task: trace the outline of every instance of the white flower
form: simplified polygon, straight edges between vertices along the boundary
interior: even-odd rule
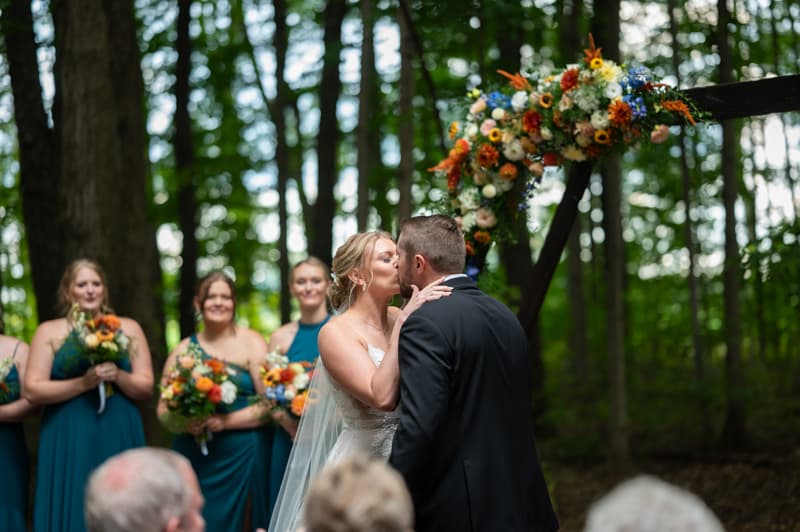
[[[465,231],[469,231],[475,226],[476,222],[476,218],[475,211],[471,211],[463,215],[462,220],[463,227]]]
[[[579,147],[584,147],[584,148],[588,146],[592,143],[593,139],[584,135],[580,134],[579,134],[575,136],[575,140]]]
[[[103,348],[104,348],[112,352],[118,352],[119,348],[118,347],[114,342],[110,341],[105,341],[100,344]]]
[[[497,189],[492,183],[488,184],[483,187],[481,192],[484,197],[488,199],[491,199],[495,197],[497,193]]]
[[[505,145],[503,152],[504,156],[511,161],[519,161],[524,157],[525,153],[520,142],[517,140],[515,140]]]
[[[609,124],[608,113],[604,110],[598,110],[593,112],[591,116],[591,122],[592,126],[596,129],[602,129],[606,128]]]
[[[237,394],[237,387],[233,382],[229,380],[225,380],[220,386],[221,390],[221,396],[223,403],[228,404],[232,404],[236,398]]]
[[[553,135],[549,128],[545,127],[541,127],[543,128],[540,128],[540,136],[541,136],[543,140],[547,141],[552,139]]]
[[[466,213],[468,211],[473,211],[479,207],[479,200],[473,190],[469,189],[461,192],[458,197],[459,202],[461,206],[462,213]]]
[[[304,389],[308,387],[309,382],[309,378],[308,373],[298,373],[294,378],[292,382],[295,388],[300,389]]]
[[[502,120],[505,116],[506,113],[504,109],[498,107],[492,110],[492,114],[491,115],[494,120]]]
[[[559,102],[559,110],[562,111],[566,111],[572,108],[573,104],[572,99],[567,94],[563,94]]]
[[[117,338],[117,342],[120,347],[124,350],[127,349],[130,342],[130,340],[128,336],[124,334],[119,334]]]
[[[469,139],[473,139],[477,135],[479,131],[478,126],[474,123],[470,123],[465,126],[464,133],[464,138]]]
[[[565,157],[563,158],[574,161],[582,161],[586,159],[585,153],[579,148],[573,145],[570,145],[565,147],[561,150],[561,154]]]
[[[84,339],[85,344],[88,348],[93,349],[97,347],[100,343],[99,338],[93,333],[87,335]]]
[[[284,390],[283,396],[285,400],[290,401],[295,397],[297,393],[295,388],[291,385],[287,385]]]
[[[527,91],[518,91],[513,94],[511,99],[511,103],[512,109],[516,112],[521,111],[527,107],[529,95]]]
[[[622,88],[620,84],[615,82],[612,82],[607,85],[604,91],[604,96],[609,99],[612,100],[616,99],[620,97],[622,93]]]

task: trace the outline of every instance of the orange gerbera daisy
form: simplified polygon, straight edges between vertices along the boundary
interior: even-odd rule
[[[209,367],[214,374],[222,374],[225,369],[225,365],[222,361],[214,359],[210,359],[205,362],[207,367]]]
[[[522,126],[523,130],[527,133],[534,132],[538,132],[541,122],[541,115],[535,110],[532,109],[525,112],[522,119]]]
[[[121,325],[121,321],[116,315],[112,314],[105,314],[101,319],[102,324],[106,326],[110,331],[116,331]]]
[[[499,156],[498,151],[492,146],[484,142],[479,149],[477,155],[477,161],[480,166],[484,168],[489,168],[493,166],[497,163]]]
[[[615,100],[610,104],[608,109],[609,117],[609,121],[614,125],[618,127],[628,125],[632,119],[632,110],[628,104],[621,100]]]
[[[500,176],[504,179],[511,181],[517,178],[518,174],[518,170],[515,164],[509,162],[504,164],[499,171]]]
[[[560,84],[562,91],[567,92],[571,90],[576,87],[578,83],[579,73],[577,69],[569,69],[563,73],[561,79]]]
[[[306,400],[306,394],[299,394],[292,399],[290,408],[292,413],[296,416],[301,416],[303,412],[305,406]]]
[[[101,329],[101,330],[96,331],[95,334],[98,339],[101,343],[107,341],[111,341],[114,337],[114,333],[110,331]]]

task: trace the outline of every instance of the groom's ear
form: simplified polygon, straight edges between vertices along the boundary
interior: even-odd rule
[[[426,261],[424,257],[420,254],[416,254],[414,257],[414,268],[416,273],[423,273],[426,265]]]

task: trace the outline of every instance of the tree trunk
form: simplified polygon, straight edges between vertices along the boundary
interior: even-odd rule
[[[192,0],[178,0],[178,9],[176,49],[177,53],[176,78],[174,87],[176,106],[174,121],[175,132],[173,141],[174,145],[176,165],[176,174],[178,178],[178,218],[179,228],[182,234],[182,243],[179,291],[179,323],[181,337],[187,337],[194,333],[196,324],[193,300],[197,279],[198,242],[196,235],[198,212],[194,163],[195,161],[189,109],[190,80],[192,47],[189,29]]]
[[[620,156],[609,156],[602,166],[603,192],[602,191],[604,242],[606,261],[607,345],[609,361],[610,383],[610,459],[618,467],[625,467],[630,463],[625,351],[624,280],[625,270],[624,245],[622,237],[621,190],[622,173]],[[604,0],[595,4],[594,19],[591,24],[596,42],[602,42],[604,56],[619,63],[619,0]]]
[[[398,138],[400,146],[400,161],[397,179],[400,199],[397,210],[397,220],[403,220],[409,217],[412,211],[412,186],[414,166],[414,112],[413,105],[414,91],[413,44],[407,19],[402,14],[399,16],[401,65],[399,88],[398,131]]]
[[[722,155],[723,201],[725,212],[725,266],[723,275],[724,289],[725,332],[726,352],[726,409],[722,435],[722,443],[726,448],[741,449],[746,443],[747,438],[745,421],[744,382],[741,365],[741,348],[740,279],[739,248],[736,238],[736,218],[735,207],[738,196],[738,160],[737,146],[739,141],[735,122],[731,120],[722,120]],[[720,58],[719,70],[721,83],[729,83],[734,81],[732,52],[729,41],[728,28],[730,17],[725,0],[719,0],[717,5],[718,9],[718,47]]]
[[[131,3],[118,0],[97,0],[83,3],[63,2],[55,4],[56,51],[61,75],[57,86],[62,95],[62,134],[60,138],[63,186],[60,192],[64,208],[65,248],[67,261],[83,256],[97,259],[107,271],[110,300],[116,310],[137,320],[146,332],[151,351],[156,357],[165,351],[155,235],[146,217],[147,197],[147,178],[143,88],[133,7]],[[156,429],[154,410],[148,406],[143,412],[148,433]]]
[[[335,211],[334,187],[338,179],[337,151],[340,135],[337,117],[337,104],[341,89],[341,81],[339,69],[342,46],[341,39],[341,28],[347,6],[345,0],[328,0],[324,15],[324,61],[319,91],[320,113],[319,131],[317,140],[318,192],[314,213],[314,224],[313,233],[309,245],[312,254],[330,265],[332,254],[332,230]]]
[[[0,13],[0,22],[3,32],[14,101],[14,114],[19,145],[20,187],[23,218],[27,240],[38,317],[41,322],[58,316],[56,301],[58,284],[64,267],[64,251],[58,195],[60,181],[58,147],[55,132],[49,128],[47,115],[43,105],[36,46],[30,0],[12,0]]]
[[[357,204],[357,227],[359,231],[366,231],[371,202],[370,197],[370,183],[380,160],[379,132],[376,127],[376,118],[378,111],[376,106],[377,96],[374,44],[374,37],[375,7],[373,2],[360,2],[359,7],[361,15],[363,34],[361,48],[359,107],[357,138],[358,193]]]

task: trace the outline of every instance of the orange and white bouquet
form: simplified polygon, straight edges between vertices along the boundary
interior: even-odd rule
[[[93,318],[81,310],[78,304],[73,304],[69,314],[69,320],[78,343],[80,357],[88,361],[89,365],[94,365],[104,362],[111,362],[118,363],[128,358],[130,353],[130,339],[123,331],[121,327],[121,321],[118,316],[112,313],[105,313]],[[114,392],[110,383],[105,382],[98,384],[99,403],[98,414],[105,410],[106,398]]]
[[[281,354],[279,350],[274,350],[266,355],[266,366],[262,368],[261,375],[265,390],[264,397],[270,407],[283,409],[297,419],[301,417],[307,401],[311,379],[313,372],[313,365],[308,362],[289,362],[287,357]]]
[[[207,418],[216,412],[221,404],[230,405],[236,400],[238,389],[235,383],[228,378],[237,372],[220,360],[205,356],[197,344],[190,343],[186,351],[178,356],[175,364],[169,372],[161,389],[161,397],[170,415],[164,421],[169,430],[176,433],[186,432],[189,423]],[[205,431],[196,438],[204,455],[208,453],[206,442],[211,438],[211,432]]]

